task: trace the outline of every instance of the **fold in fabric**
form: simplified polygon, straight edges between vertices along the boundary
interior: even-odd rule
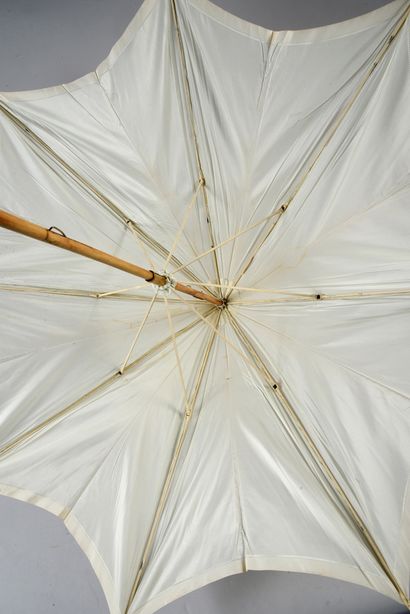
[[[96,71],[72,83],[30,92],[0,94],[0,188],[3,209],[46,227],[58,226],[70,237],[159,272],[165,269],[183,283],[196,284],[228,299],[227,309],[159,292],[148,313],[155,290],[130,275],[1,229],[0,374],[0,493],[32,503],[59,515],[88,557],[103,587],[111,614],[147,614],[190,591],[225,576],[253,568],[322,574],[360,584],[404,603],[408,597],[410,554],[409,454],[410,267],[408,198],[409,182],[409,49],[408,3],[401,0],[344,23],[297,32],[274,32],[242,21],[204,0],[146,0],[125,33]],[[327,467],[323,472],[308,447],[309,440]],[[305,440],[297,430],[293,410],[308,434]],[[279,389],[292,409],[283,407]]]

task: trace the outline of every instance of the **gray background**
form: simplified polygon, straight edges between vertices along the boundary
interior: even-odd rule
[[[92,70],[102,61],[134,15],[140,4],[139,0],[73,0],[66,2],[55,0],[0,0],[0,91],[34,89],[73,80]],[[108,609],[99,584],[87,560],[59,519],[44,511],[21,502],[0,496],[0,614],[108,614]],[[400,614],[407,611],[395,603],[371,591],[345,583],[309,575],[266,572],[249,572],[244,575],[233,576],[196,591],[161,610],[161,614]],[[276,0],[218,0],[220,6],[246,19],[275,30],[313,27],[353,17],[386,4],[384,0]]]

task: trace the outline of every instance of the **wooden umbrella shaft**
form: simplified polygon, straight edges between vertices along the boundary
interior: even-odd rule
[[[0,226],[10,230],[53,245],[108,265],[141,278],[153,284],[160,286],[164,286],[167,282],[167,277],[114,256],[95,248],[70,238],[53,230],[54,226],[48,229],[2,210],[0,210]],[[215,305],[222,306],[223,301],[207,293],[199,291],[179,282],[176,282],[175,289],[198,299],[207,301]]]

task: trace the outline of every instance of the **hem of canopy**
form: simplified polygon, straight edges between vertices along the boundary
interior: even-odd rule
[[[132,609],[129,614],[153,614],[164,606],[191,592],[223,578],[243,572],[245,567],[247,571],[280,571],[312,574],[344,581],[371,589],[400,603],[400,599],[387,578],[372,573],[354,566],[334,561],[297,556],[271,556],[255,554],[225,562],[191,578],[177,583],[166,589],[136,609]],[[23,501],[44,509],[61,519],[68,530],[88,559],[98,579],[107,602],[110,614],[122,614],[114,589],[114,583],[111,574],[93,541],[70,509],[58,502],[33,492],[7,484],[0,483],[0,495]]]
[[[391,18],[398,12],[400,7],[406,7],[407,0],[395,0],[370,12],[345,20],[326,25],[305,29],[273,31],[245,20],[226,11],[208,0],[185,0],[192,6],[222,24],[238,32],[261,41],[269,41],[272,35],[276,35],[282,44],[308,44],[342,37],[360,32]]]
[[[249,555],[244,558],[234,560],[210,569],[203,573],[176,584],[163,591],[139,607],[134,606],[128,614],[153,614],[166,605],[190,593],[211,583],[229,576],[244,573],[244,562],[248,571],[275,571],[312,574],[348,582],[357,585],[373,590],[400,603],[400,599],[387,579],[349,565],[333,561],[292,556],[281,556]]]
[[[122,614],[117,601],[114,595],[114,583],[111,574],[108,569],[97,548],[81,524],[69,508],[58,502],[28,490],[18,488],[8,484],[0,483],[0,494],[8,497],[26,502],[43,509],[60,518],[68,530],[88,559],[96,575],[106,599],[110,614]]]
[[[96,69],[71,82],[38,89],[17,91],[0,91],[0,99],[5,101],[32,100],[46,98],[66,93],[68,91],[73,92],[88,85],[99,82],[99,77],[113,65],[131,41],[137,30],[141,28],[145,21],[156,4],[163,0],[144,0],[133,18],[123,33],[114,45],[108,55]]]
[[[344,21],[318,27],[300,30],[285,30],[275,32],[264,27],[254,24],[226,11],[208,0],[186,0],[191,6],[221,24],[237,32],[269,44],[273,33],[281,44],[308,44],[341,37],[360,32],[389,19],[399,12],[399,8],[406,6],[407,0],[395,0],[375,10]],[[39,89],[9,92],[5,91],[0,92],[0,98],[6,101],[31,100],[50,97],[76,90],[98,81],[103,74],[112,67],[131,41],[136,32],[143,24],[155,6],[165,0],[144,0],[134,17],[102,63],[93,71],[71,82]]]

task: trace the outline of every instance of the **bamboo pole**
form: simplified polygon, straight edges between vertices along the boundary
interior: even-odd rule
[[[134,275],[160,287],[164,286],[167,282],[167,277],[114,256],[85,244],[69,238],[62,234],[51,229],[47,229],[24,219],[4,211],[0,210],[0,227],[13,231],[67,250],[108,265],[123,271]],[[174,288],[178,291],[219,306],[223,306],[223,301],[207,293],[199,291],[177,281]]]
[[[80,186],[88,193],[93,195],[99,204],[105,206],[115,217],[123,222],[129,229],[138,241],[154,250],[160,256],[166,258],[169,251],[145,231],[133,220],[128,217],[123,210],[122,210],[93,184],[66,162],[52,147],[39,137],[32,129],[13,113],[4,103],[0,101],[0,111],[28,138],[34,143],[44,152]],[[194,281],[200,281],[194,273],[186,265],[184,268],[186,275]],[[171,258],[173,265],[179,267],[183,265],[174,254]],[[148,256],[147,261],[151,260]]]

